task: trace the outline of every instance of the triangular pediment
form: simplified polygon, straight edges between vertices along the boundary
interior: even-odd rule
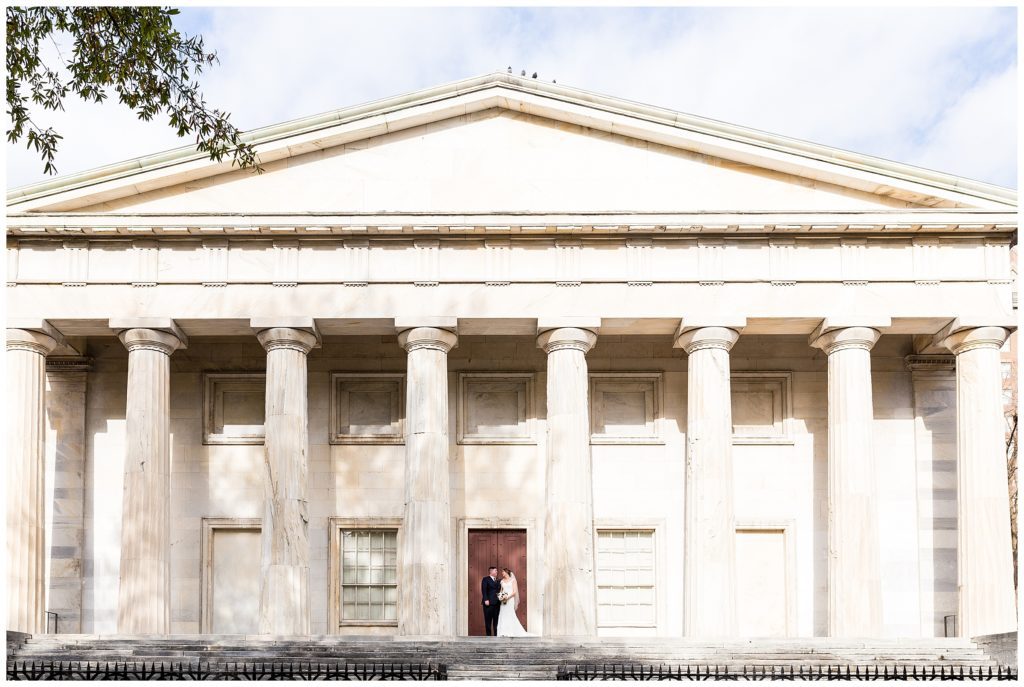
[[[373,213],[536,212],[846,212],[923,208],[1014,208],[1017,194],[1009,190],[617,100],[499,73],[460,84],[252,132],[264,169],[263,175],[214,163],[185,149],[129,164],[11,191],[8,196],[8,212],[272,213],[321,212]]]

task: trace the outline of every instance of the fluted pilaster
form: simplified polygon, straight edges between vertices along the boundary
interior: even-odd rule
[[[740,335],[736,330],[724,327],[701,327],[679,333],[675,345],[684,349],[688,356],[684,563],[684,634],[688,636],[711,637],[728,637],[736,634],[736,564],[730,373],[730,351]]]
[[[457,343],[457,335],[445,329],[434,327],[416,327],[399,332],[398,342],[408,353],[407,368],[405,502],[401,556],[399,633],[403,635],[449,636],[453,634],[453,571],[451,567],[452,543],[449,485],[448,388],[447,354]]]
[[[831,330],[814,337],[810,344],[825,351],[828,357],[828,565],[829,635],[835,637],[876,637],[881,629],[881,600],[880,555],[872,433],[873,416],[870,350],[879,338],[879,331],[869,327],[845,327]]]
[[[118,632],[128,634],[168,634],[170,626],[170,355],[185,342],[172,331],[144,328],[121,330],[119,337],[128,350],[128,370],[126,416],[126,449],[123,491],[120,578],[118,613]]]
[[[545,546],[544,633],[549,636],[590,636],[596,634],[596,605],[595,562],[593,546],[593,495],[588,398],[588,369],[585,356],[595,343],[597,335],[590,329],[563,327],[541,332],[536,342],[547,354],[547,414]]]
[[[980,327],[959,331],[947,337],[944,343],[956,356],[957,415],[958,557],[959,617],[959,635],[966,637],[1013,631],[1017,629],[1010,532],[1009,505],[1002,392],[1000,349],[1010,332],[1000,327]]]
[[[264,463],[264,514],[261,533],[261,576],[259,614],[259,630],[261,634],[288,635],[310,634],[308,504],[307,491],[308,453],[307,354],[318,343],[314,332],[299,328],[275,327],[258,331],[257,338],[267,352],[266,377]]]
[[[7,404],[6,408],[7,528],[8,630],[35,633],[45,630],[45,566],[47,543],[45,537],[44,462],[45,358],[59,343],[55,337],[40,331],[7,328]]]

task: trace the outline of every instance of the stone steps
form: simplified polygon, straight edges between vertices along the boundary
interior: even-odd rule
[[[611,665],[634,664],[707,667],[740,671],[749,666],[875,666],[879,667],[954,666],[988,667],[997,665],[979,647],[965,639],[922,640],[797,638],[786,639],[707,641],[678,638],[553,639],[549,638],[461,638],[457,639],[317,636],[312,638],[227,635],[128,636],[122,635],[43,635],[16,642],[12,660],[138,663],[205,663],[221,667],[234,663],[373,663],[408,663],[446,665],[449,679],[506,679],[525,680],[554,679],[560,666],[571,664]]]

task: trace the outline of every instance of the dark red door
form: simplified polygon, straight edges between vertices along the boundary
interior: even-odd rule
[[[519,586],[520,598],[517,615],[524,628],[526,628],[527,608],[527,577],[526,530],[470,530],[468,534],[468,594],[469,598],[468,615],[469,636],[481,636],[485,635],[481,599],[481,579],[488,574],[488,568],[493,565],[510,568],[515,574]]]

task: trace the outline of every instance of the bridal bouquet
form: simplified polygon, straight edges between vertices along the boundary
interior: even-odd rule
[[[508,593],[504,591],[502,591],[498,593],[498,598],[502,604],[506,603],[509,597]]]

